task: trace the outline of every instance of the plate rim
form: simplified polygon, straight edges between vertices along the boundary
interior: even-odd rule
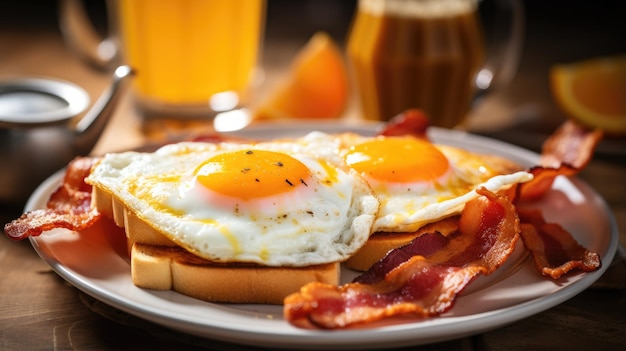
[[[54,257],[50,257],[40,246],[41,240],[37,237],[31,237],[30,242],[37,253],[59,275],[78,289],[98,300],[120,310],[163,326],[204,338],[208,338],[245,345],[285,348],[295,347],[304,348],[337,347],[345,349],[354,348],[371,348],[385,346],[413,346],[443,341],[483,332],[526,318],[555,306],[571,298],[591,286],[608,268],[617,250],[618,236],[617,223],[605,200],[585,182],[575,177],[571,180],[586,188],[599,201],[597,209],[607,217],[609,233],[607,250],[602,256],[603,266],[596,271],[587,273],[573,283],[546,296],[542,296],[510,306],[449,320],[448,326],[452,325],[457,328],[457,333],[450,333],[443,330],[433,333],[427,338],[416,340],[410,336],[416,323],[435,323],[434,327],[438,327],[437,317],[431,321],[420,321],[371,329],[352,329],[336,331],[315,331],[291,328],[289,333],[277,331],[268,333],[261,330],[250,331],[222,326],[217,323],[206,324],[194,319],[179,319],[165,318],[167,313],[152,310],[146,306],[136,306],[128,297],[116,296],[102,287],[87,281],[81,276],[64,265]],[[304,133],[313,130],[343,130],[375,132],[381,123],[359,124],[340,124],[300,123],[296,125],[288,123],[269,123],[265,125],[253,126],[248,130],[234,132],[231,134],[244,135],[272,131],[281,133],[278,129],[286,128]],[[521,158],[538,158],[537,154],[529,150],[498,140],[457,130],[447,130],[431,127],[429,133],[433,140],[455,138],[457,142],[463,144],[467,142],[503,146],[495,153],[506,152],[519,153]],[[27,201],[25,211],[34,209],[60,180],[64,171],[63,169],[56,172],[39,185]],[[382,339],[379,333],[385,333]]]

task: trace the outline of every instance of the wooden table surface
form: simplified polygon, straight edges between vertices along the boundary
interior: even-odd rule
[[[68,350],[179,349],[193,350],[210,349],[251,349],[243,346],[203,339],[173,331],[117,310],[81,292],[60,278],[35,252],[28,241],[15,242],[1,236],[0,244],[0,350]],[[470,131],[501,139],[537,151],[543,138],[564,118],[550,98],[546,72],[553,63],[624,52],[626,27],[618,22],[618,13],[624,13],[620,1],[603,2],[604,7],[592,7],[584,2],[572,2],[571,8],[565,11],[555,5],[541,5],[526,1],[527,19],[526,42],[518,73],[511,85],[486,97],[473,112],[468,127]],[[626,262],[618,255],[605,275],[590,288],[562,304],[512,324],[477,335],[421,347],[426,350],[620,350],[626,345]],[[87,66],[64,45],[56,25],[54,3],[33,8],[26,2],[9,1],[0,6],[0,78],[40,75],[65,79],[82,85],[94,100],[109,82],[109,75]],[[283,68],[300,45],[317,29],[326,30],[342,43],[352,10],[352,1],[341,4],[325,1],[302,3],[298,6],[277,0],[270,0],[263,64],[267,73],[265,88],[270,87],[284,72]],[[606,201],[618,224],[621,243],[626,243],[626,140],[614,138],[602,142],[592,163],[580,174]],[[140,146],[149,140],[141,119],[134,111],[128,98],[124,98],[93,152],[97,154]],[[21,214],[23,203],[0,207],[0,222],[5,223]],[[284,15],[290,11],[307,19],[298,22]],[[333,6],[333,16],[325,15],[324,6]],[[347,114],[356,113],[352,108]]]

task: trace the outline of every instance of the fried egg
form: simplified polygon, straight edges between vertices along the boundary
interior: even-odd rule
[[[397,137],[367,137],[350,133],[334,135],[315,133],[305,137],[310,143],[321,145],[316,149],[325,150],[324,146],[335,145],[335,152],[352,168],[365,178],[380,201],[380,210],[374,225],[374,231],[395,232],[413,232],[425,224],[460,213],[467,202],[478,196],[474,189],[484,187],[493,192],[508,189],[514,184],[531,180],[532,176],[510,161],[494,156],[478,154],[467,150],[450,146],[435,144],[425,140],[409,136]]]
[[[352,169],[307,153],[305,145],[283,142],[270,142],[255,144],[185,142],[165,146],[152,153],[127,152],[105,155],[92,171],[86,182],[108,191],[139,217],[170,239],[194,254],[212,261],[227,262],[252,262],[269,266],[305,266],[346,260],[366,242],[370,234],[379,204],[367,182]]]

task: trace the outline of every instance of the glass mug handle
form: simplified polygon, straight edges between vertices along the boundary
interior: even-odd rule
[[[474,82],[476,89],[475,99],[484,95],[495,88],[501,86],[508,84],[514,76],[518,68],[522,47],[525,21],[524,16],[524,8],[521,0],[494,0],[492,5],[495,6],[494,21],[491,33],[494,37],[491,43],[487,43],[487,60],[477,74]],[[479,0],[479,6],[483,6],[488,0]]]
[[[86,11],[82,0],[59,0],[59,21],[62,37],[68,46],[87,62],[99,69],[106,70],[115,66],[119,54],[119,47],[113,37],[110,35],[103,39],[97,32]]]

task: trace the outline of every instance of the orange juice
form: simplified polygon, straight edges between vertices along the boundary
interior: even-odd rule
[[[475,94],[474,79],[484,60],[484,47],[482,33],[476,13],[476,0],[416,0],[412,1],[384,0],[360,0],[347,45],[347,52],[356,78],[364,119],[387,120],[409,108],[420,108],[430,116],[433,126],[454,127],[464,120]]]
[[[208,106],[215,94],[227,92],[240,102],[246,97],[257,68],[264,21],[265,1],[261,0],[125,0],[117,2],[119,33],[126,63],[135,69],[134,91],[144,104],[182,106]]]

